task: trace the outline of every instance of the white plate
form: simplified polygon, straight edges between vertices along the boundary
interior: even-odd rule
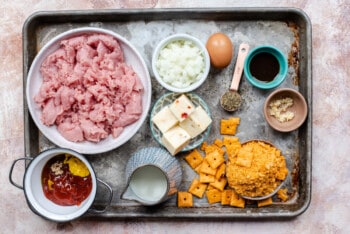
[[[39,52],[35,58],[32,64],[27,77],[26,95],[29,111],[36,125],[43,134],[52,142],[58,146],[71,149],[83,154],[96,154],[106,152],[116,148],[127,142],[140,128],[147,116],[150,107],[151,99],[151,82],[149,72],[145,62],[135,47],[128,42],[125,38],[111,31],[98,28],[84,27],[67,31],[50,40]],[[142,99],[142,114],[139,119],[139,120],[124,128],[124,130],[118,138],[114,138],[110,135],[105,139],[97,143],[86,141],[77,143],[66,140],[57,130],[56,125],[50,126],[43,125],[40,119],[42,111],[40,107],[34,102],[34,97],[38,92],[42,83],[42,76],[40,72],[40,67],[45,58],[59,48],[60,41],[87,33],[102,33],[110,35],[116,38],[120,44],[124,54],[124,59],[127,64],[132,66],[134,70],[138,75],[144,87]]]
[[[183,94],[181,93],[167,93],[158,99],[154,105],[151,112],[150,119],[150,126],[153,138],[160,144],[163,145],[162,141],[161,140],[162,134],[160,130],[156,127],[152,121],[153,117],[164,107],[169,105],[180,96]],[[190,141],[189,144],[184,147],[180,152],[183,152],[191,150],[198,147],[199,146],[205,141],[209,134],[211,127],[211,123],[206,130],[202,133]],[[186,93],[185,95],[187,96],[192,103],[196,106],[201,106],[207,113],[211,118],[210,108],[209,110],[209,108],[202,98],[197,95],[193,93]]]

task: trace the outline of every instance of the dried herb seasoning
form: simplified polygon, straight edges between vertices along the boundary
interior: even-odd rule
[[[237,110],[240,106],[241,102],[241,97],[237,92],[233,91],[228,91],[223,94],[220,100],[220,103],[223,108],[227,111],[233,111]]]

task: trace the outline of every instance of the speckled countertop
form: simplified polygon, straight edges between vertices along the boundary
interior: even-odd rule
[[[55,1],[50,0],[8,1],[2,0],[0,6],[1,17],[0,21],[0,91],[1,99],[0,106],[0,147],[2,160],[0,174],[1,178],[0,233],[41,233],[45,232],[56,233],[172,233],[272,233],[349,233],[350,207],[350,186],[349,182],[350,162],[349,158],[350,150],[350,104],[348,97],[350,90],[350,67],[348,62],[350,55],[350,2],[345,0],[336,1],[296,0],[287,1],[267,0],[263,2],[254,0],[190,1],[145,0],[141,1],[81,0],[69,1],[65,0]],[[24,142],[22,63],[22,26],[27,17],[36,11],[45,10],[107,9],[130,8],[190,8],[194,7],[292,7],[301,8],[311,18],[313,35],[312,42],[313,95],[312,100],[313,117],[312,158],[312,201],[306,212],[294,219],[279,221],[275,220],[253,221],[172,221],[139,221],[135,220],[121,221],[111,220],[107,221],[79,220],[63,225],[47,221],[34,214],[27,206],[23,192],[8,183],[8,174],[12,161],[24,155]],[[16,173],[14,178],[21,178],[20,173]]]

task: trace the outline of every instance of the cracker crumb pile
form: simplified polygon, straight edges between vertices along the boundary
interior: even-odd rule
[[[242,145],[236,154],[229,155],[229,160],[227,167],[226,175],[230,186],[235,189],[238,194],[250,197],[258,197],[267,195],[274,191],[279,184],[286,178],[288,171],[284,158],[280,151],[271,145],[260,141],[252,141]]]

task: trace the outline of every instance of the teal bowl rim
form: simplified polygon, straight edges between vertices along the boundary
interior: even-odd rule
[[[246,78],[252,85],[261,89],[270,89],[275,88],[278,86],[286,79],[288,70],[288,63],[286,58],[282,52],[277,48],[273,46],[269,45],[263,45],[255,48],[249,52],[245,60],[244,65],[244,73]],[[275,56],[278,61],[280,66],[280,70],[278,74],[274,79],[274,80],[270,82],[266,82],[260,81],[253,77],[249,69],[249,66],[251,61],[253,57],[259,53],[263,53],[261,52],[268,52]]]

